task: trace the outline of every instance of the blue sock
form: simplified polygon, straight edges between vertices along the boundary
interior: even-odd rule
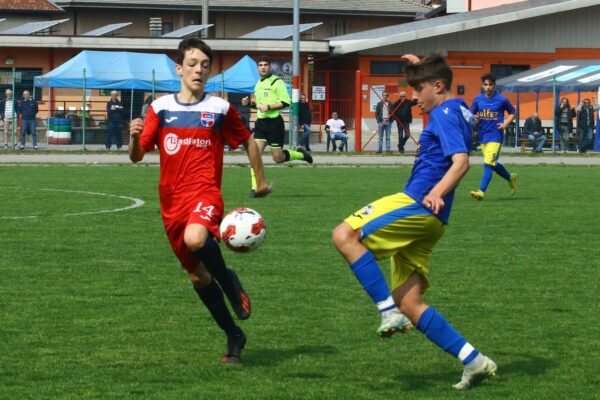
[[[492,178],[493,172],[493,167],[487,164],[484,164],[484,172],[481,179],[480,184],[480,189],[483,193],[484,192],[486,191],[490,182]]]
[[[460,359],[463,364],[467,364],[473,360],[479,353],[474,347],[467,342],[465,338],[460,335],[439,312],[430,306],[421,316],[416,326],[418,330],[424,333],[426,337],[445,351]]]
[[[508,181],[510,181],[510,174],[502,164],[498,163],[497,162],[495,168],[494,166],[494,171],[503,178]]]
[[[371,298],[381,312],[396,308],[386,281],[372,252],[368,251],[350,266],[361,285]]]

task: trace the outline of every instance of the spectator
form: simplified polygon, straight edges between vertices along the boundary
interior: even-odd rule
[[[119,101],[117,91],[111,91],[111,98],[107,103],[106,107],[107,111],[107,133],[105,145],[108,151],[111,147],[114,139],[118,151],[122,146],[123,111],[123,107],[121,101]]]
[[[390,114],[393,110],[394,106],[392,102],[388,100],[389,94],[383,91],[382,96],[382,100],[376,106],[375,114],[378,125],[378,132],[379,136],[378,145],[378,153],[382,153],[383,141],[384,132],[385,133],[386,145],[386,152],[391,152],[390,138],[391,132],[391,127]]]
[[[29,90],[25,90],[23,93],[23,100],[19,104],[18,111],[22,119],[22,128],[20,149],[23,150],[25,147],[27,134],[30,134],[32,138],[32,148],[37,151],[36,116],[38,112],[38,105],[36,99],[31,98]]]
[[[332,151],[335,152],[336,150],[336,140],[340,140],[339,151],[341,152],[346,147],[347,149],[347,143],[348,137],[346,127],[344,121],[338,118],[338,112],[332,112],[331,117],[326,123],[325,129],[328,135],[332,145]],[[326,149],[329,150],[329,147]]]
[[[404,147],[410,136],[410,123],[412,123],[412,107],[417,104],[417,99],[409,100],[406,97],[406,92],[402,91],[400,94],[400,99],[393,104],[394,115],[397,124],[399,137],[398,150],[400,153],[404,153]]]
[[[302,94],[300,97],[299,108],[299,117],[298,124],[303,130],[303,134],[302,139],[300,144],[303,145],[306,151],[311,151],[310,146],[311,122],[311,112],[310,107],[306,99],[306,95]]]
[[[573,119],[576,115],[576,112],[574,108],[570,106],[568,99],[563,97],[559,106],[555,111],[556,126],[558,127],[560,141],[560,145],[563,152],[566,153],[568,148],[569,138],[570,135],[573,130]]]
[[[4,148],[8,150],[8,140],[9,136],[13,130],[13,125],[17,120],[16,116],[18,115],[18,103],[14,102],[12,89],[6,89],[5,93],[6,97],[4,100],[0,101],[0,120],[4,121],[3,137],[4,143]],[[14,126],[14,131],[17,132],[18,130],[18,122]]]
[[[546,138],[542,133],[542,126],[541,121],[538,116],[537,112],[526,119],[524,127],[524,134],[526,138],[528,138],[531,143],[533,152],[541,153],[545,142]]]
[[[141,118],[144,120],[146,117],[148,110],[149,106],[152,102],[153,101],[152,96],[147,96],[144,101],[141,112]]]
[[[590,100],[586,98],[578,105],[577,122],[577,128],[579,147],[579,153],[586,153],[592,141],[593,130],[595,126],[594,111],[598,109],[598,104],[592,107]]]

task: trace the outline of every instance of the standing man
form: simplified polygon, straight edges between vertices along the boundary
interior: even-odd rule
[[[569,101],[565,96],[561,100],[560,104],[555,110],[555,114],[556,126],[558,127],[561,150],[565,153],[567,152],[569,145],[569,138],[573,130],[573,120],[577,115],[574,107],[571,107]]]
[[[500,155],[501,146],[505,129],[511,124],[515,117],[515,110],[510,101],[495,91],[496,79],[493,74],[487,73],[481,77],[483,93],[477,96],[474,100],[470,110],[474,117],[474,121],[478,124],[479,132],[479,139],[482,149],[484,161],[484,172],[480,182],[479,190],[470,191],[470,194],[474,199],[483,200],[487,189],[494,172],[507,181],[510,185],[511,195],[515,195],[517,191],[517,174],[508,172],[504,166],[497,161]],[[505,112],[508,114],[507,120],[504,119]]]
[[[0,120],[4,121],[3,137],[4,143],[4,148],[8,150],[8,140],[10,140],[10,136],[13,131],[13,123],[14,125],[14,131],[18,132],[18,121],[17,117],[18,113],[18,103],[14,102],[12,89],[6,89],[5,94],[6,98],[0,101]]]
[[[194,289],[218,325],[227,336],[227,350],[222,359],[222,363],[240,363],[242,350],[247,340],[245,334],[234,321],[225,303],[224,292],[238,318],[243,320],[250,317],[251,309],[250,301],[235,272],[226,267],[219,245],[219,224],[223,215],[223,202],[221,188],[224,142],[233,148],[241,144],[245,146],[251,164],[256,173],[257,183],[256,197],[266,196],[272,189],[265,183],[261,156],[257,146],[232,105],[224,100],[204,93],[204,86],[208,79],[213,58],[212,49],[198,38],[187,38],[180,42],[177,55],[176,69],[181,81],[180,93],[160,97],[152,103],[144,121],[138,118],[130,123],[129,158],[134,162],[141,161],[146,152],[153,151],[157,145],[160,155],[160,175],[159,188],[161,211],[164,226],[172,248],[189,277]]]
[[[306,151],[311,151],[310,146],[311,124],[311,111],[305,95],[303,93],[300,97],[299,106],[299,129],[301,126],[303,133],[301,143],[304,147]]]
[[[494,362],[479,352],[434,308],[424,303],[422,295],[430,286],[429,271],[433,247],[445,232],[453,202],[455,188],[469,169],[468,155],[471,144],[471,116],[463,99],[454,99],[451,91],[452,71],[441,55],[431,55],[420,61],[415,55],[404,55],[409,62],[404,70],[422,111],[431,117],[419,140],[419,151],[411,175],[402,191],[376,200],[345,219],[332,233],[333,244],[348,263],[361,285],[376,305],[381,315],[381,324],[377,332],[382,338],[410,328],[411,322],[433,343],[460,360],[464,367],[462,379],[453,387],[460,390],[467,389],[479,380],[494,375],[497,369]],[[392,294],[377,262],[382,259],[391,259]]]
[[[382,99],[376,106],[375,114],[378,127],[379,140],[378,141],[378,149],[377,153],[382,153],[383,141],[383,137],[385,133],[386,147],[386,152],[390,153],[391,151],[390,137],[391,133],[391,127],[390,114],[393,109],[393,103],[389,99],[389,94],[383,91],[382,95]]]
[[[123,113],[123,107],[121,101],[118,100],[118,91],[111,91],[111,99],[106,103],[107,117],[107,133],[105,145],[106,150],[110,150],[114,140],[118,150],[120,150],[122,146]]]
[[[23,150],[25,147],[27,134],[31,134],[33,150],[37,150],[36,118],[38,111],[38,104],[36,100],[31,98],[29,90],[25,90],[23,93],[23,100],[19,104],[19,110],[22,120],[22,129],[20,149]]]
[[[577,125],[579,148],[579,153],[586,153],[592,141],[593,130],[595,125],[594,111],[598,109],[598,105],[592,106],[590,100],[586,98],[578,105],[577,120]]]
[[[546,137],[542,133],[542,125],[537,112],[534,112],[530,117],[526,119],[524,126],[524,135],[532,143],[533,152],[540,153],[543,151],[543,147],[546,141]]]
[[[271,146],[271,156],[277,164],[293,160],[303,160],[309,163],[313,162],[312,156],[300,147],[298,151],[283,149],[285,130],[284,120],[281,116],[281,111],[290,105],[291,101],[284,82],[281,78],[271,73],[271,58],[264,55],[258,58],[257,64],[260,80],[256,83],[253,101],[248,97],[242,98],[242,106],[249,106],[257,111],[257,117],[254,130],[254,136],[261,154],[267,145]],[[254,198],[256,191],[255,171],[251,169],[252,188],[250,196]]]
[[[404,153],[404,147],[410,136],[410,123],[412,123],[412,107],[417,104],[417,99],[410,100],[406,98],[406,92],[402,91],[398,100],[393,104],[394,116],[397,124],[399,136],[398,149],[399,153]]]

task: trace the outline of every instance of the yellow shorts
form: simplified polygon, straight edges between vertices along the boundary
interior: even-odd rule
[[[492,167],[496,165],[496,162],[499,157],[501,148],[501,144],[497,142],[487,142],[489,143],[481,144],[483,156],[483,160],[485,164],[492,166]]]
[[[345,220],[355,230],[361,229],[361,241],[374,255],[379,260],[386,258],[391,258],[391,286],[393,290],[402,285],[408,278],[412,272],[417,272],[422,276],[425,283],[424,290],[429,287],[429,268],[432,251],[434,246],[443,235],[445,231],[445,225],[436,217],[404,193],[398,193],[380,199],[355,212]]]

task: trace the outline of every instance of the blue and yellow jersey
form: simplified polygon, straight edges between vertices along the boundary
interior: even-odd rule
[[[258,81],[255,86],[255,94],[256,106],[265,105],[269,105],[278,102],[289,104],[291,104],[290,97],[284,82],[281,78],[275,75],[270,75]],[[276,118],[280,116],[282,109],[270,110],[264,112],[257,110],[257,118],[261,119],[266,118]]]
[[[503,139],[503,132],[498,128],[498,124],[503,123],[505,110],[509,114],[515,114],[515,109],[508,99],[496,92],[490,99],[484,94],[478,95],[474,100],[470,110],[472,114],[479,116],[479,139],[482,144],[490,142],[495,142],[502,143]]]
[[[421,134],[419,141],[419,151],[410,178],[402,191],[421,204],[424,198],[443,177],[452,165],[451,157],[458,153],[468,153],[472,143],[472,115],[463,99],[449,99],[440,104],[431,111],[428,125]],[[437,217],[447,225],[452,205],[454,194],[454,189],[444,197],[445,206]]]

